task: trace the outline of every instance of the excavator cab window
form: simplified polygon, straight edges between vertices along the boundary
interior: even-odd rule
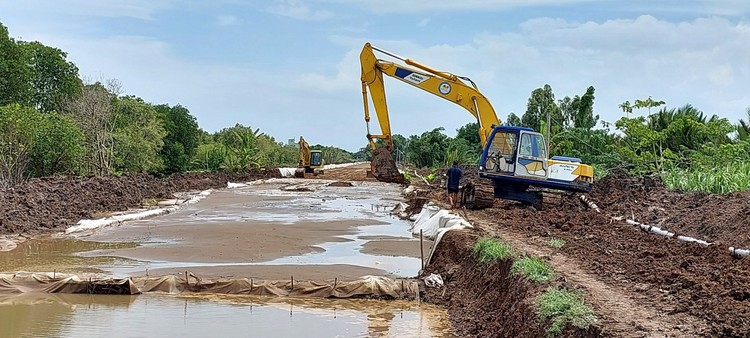
[[[489,143],[489,148],[482,167],[488,172],[505,173],[514,173],[517,148],[518,132],[509,130],[496,132]]]
[[[520,156],[528,157],[541,158],[546,158],[546,152],[544,139],[542,135],[538,134],[527,133],[523,133],[521,137],[520,150]]]
[[[311,152],[310,157],[310,166],[317,167],[322,165],[322,153],[320,152]]]

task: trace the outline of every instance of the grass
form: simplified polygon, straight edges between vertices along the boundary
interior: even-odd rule
[[[557,238],[551,238],[547,243],[550,247],[558,249],[562,248],[566,243],[565,240]]]
[[[708,170],[704,168],[684,169],[673,169],[669,170],[662,175],[663,180],[668,188],[685,191],[694,191],[724,194],[736,191],[741,191],[750,190],[750,163],[738,162],[729,165],[725,167],[715,168]]]
[[[585,304],[581,296],[578,294],[567,290],[555,288],[549,288],[537,298],[537,304],[539,315],[544,319],[550,319],[551,323],[547,330],[548,336],[554,336],[561,333],[565,326],[568,324],[578,328],[587,329],[598,321],[591,307]]]
[[[511,275],[521,275],[531,281],[539,283],[546,283],[554,278],[554,272],[549,264],[539,258],[533,257],[525,257],[516,261],[515,261],[511,267]]]
[[[475,255],[477,255],[481,263],[485,264],[497,260],[503,260],[510,257],[514,254],[513,250],[511,246],[495,238],[482,238],[476,242],[472,250]]]

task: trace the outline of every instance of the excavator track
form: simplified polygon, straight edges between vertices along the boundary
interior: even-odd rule
[[[403,174],[399,172],[396,163],[391,154],[386,148],[379,148],[374,150],[371,163],[371,170],[373,175],[377,180],[382,182],[403,184],[407,183]]]

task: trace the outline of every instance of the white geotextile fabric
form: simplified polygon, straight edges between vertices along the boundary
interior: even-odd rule
[[[177,205],[166,207],[139,211],[131,213],[123,214],[92,220],[88,219],[84,220],[80,220],[77,224],[69,227],[64,231],[67,234],[98,229],[104,227],[119,224],[123,222],[143,219],[172,212],[180,208],[181,206],[195,203],[203,199],[210,194],[212,190],[205,190]]]
[[[418,215],[416,220],[412,228],[412,234],[416,236],[420,235],[420,231],[424,237],[435,240],[440,232],[443,232],[449,230],[470,228],[473,226],[462,217],[451,213],[450,211],[441,209],[433,204],[429,203],[424,206],[422,210]]]
[[[367,163],[369,162],[350,162],[352,163],[331,164],[327,164],[322,167],[324,170],[329,169],[333,169],[363,164]],[[285,168],[278,168],[280,172],[282,177],[294,177],[294,174],[297,168],[283,167]]]

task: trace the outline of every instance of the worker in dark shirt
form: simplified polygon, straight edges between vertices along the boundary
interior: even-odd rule
[[[458,161],[456,159],[453,163],[453,167],[449,168],[446,174],[447,178],[447,188],[449,201],[451,209],[455,209],[455,208],[459,202],[458,194],[459,190],[459,184],[462,172],[458,165]]]

